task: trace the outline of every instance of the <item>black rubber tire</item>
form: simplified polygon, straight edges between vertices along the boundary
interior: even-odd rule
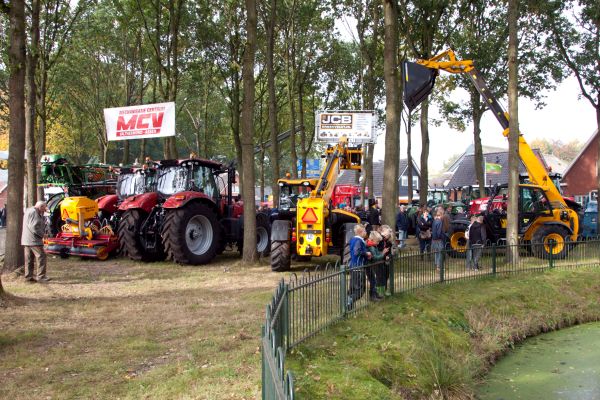
[[[467,241],[464,230],[454,230],[450,235],[448,242],[448,252],[451,257],[456,258],[466,258],[467,249],[466,245]]]
[[[550,258],[550,249],[548,245],[548,239],[555,239],[555,248],[552,257],[556,259],[562,259],[567,256],[571,246],[566,238],[570,237],[567,229],[559,225],[543,225],[537,229],[532,238],[532,246],[533,254],[537,257],[546,259]]]
[[[194,202],[180,208],[174,209],[166,210],[165,215],[165,221],[162,231],[163,242],[167,257],[181,264],[200,265],[209,263],[216,256],[221,240],[221,226],[214,211],[206,205]],[[199,253],[195,253],[188,245],[186,238],[186,232],[188,225],[195,217],[204,217],[212,230],[212,239],[206,248]]]
[[[147,262],[164,260],[165,254],[161,245],[157,252],[146,249],[140,238],[139,233],[142,224],[148,216],[143,210],[137,209],[131,209],[124,212],[120,218],[118,232],[120,248],[120,253],[135,261],[143,261]]]
[[[281,272],[288,271],[291,266],[291,260],[290,241],[272,241],[271,244],[271,255],[270,253],[271,267],[272,271],[277,272]]]
[[[268,222],[261,219],[257,219],[256,223],[257,235],[257,251],[260,257],[264,257],[269,255],[271,251],[270,234],[270,228]],[[262,234],[263,248],[258,248],[261,243],[261,236]]]

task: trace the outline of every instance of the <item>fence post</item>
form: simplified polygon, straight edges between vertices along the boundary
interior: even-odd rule
[[[549,245],[549,268],[552,269],[554,268],[554,261],[553,252],[555,243],[553,239],[551,239],[548,241]]]
[[[496,275],[497,263],[497,259],[496,261],[497,252],[496,245],[494,242],[492,245],[492,274],[495,275]]]
[[[347,287],[346,280],[346,269],[344,264],[340,264],[340,291],[339,295],[340,299],[340,313],[343,318],[347,313],[347,296],[346,285]]]
[[[289,320],[290,322],[289,313],[289,284],[285,284],[284,286],[282,310],[282,317],[281,315],[282,321],[282,342],[285,341],[283,347],[286,353],[289,349]]]
[[[443,283],[444,281],[444,263],[446,254],[446,250],[444,249],[440,250],[436,250],[439,252],[439,257],[441,260],[441,264],[439,273],[440,275],[440,282]],[[435,253],[434,256],[435,258]]]
[[[390,258],[389,267],[389,284],[390,294],[393,295],[395,294],[395,260],[397,256],[397,255],[393,254]]]

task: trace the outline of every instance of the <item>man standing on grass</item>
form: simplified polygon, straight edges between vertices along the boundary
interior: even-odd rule
[[[25,263],[25,280],[28,282],[36,282],[34,278],[34,257],[37,265],[37,282],[43,283],[50,281],[46,274],[46,255],[43,248],[43,239],[46,225],[44,215],[47,209],[47,204],[42,201],[38,201],[34,206],[25,210],[21,243],[24,247]]]

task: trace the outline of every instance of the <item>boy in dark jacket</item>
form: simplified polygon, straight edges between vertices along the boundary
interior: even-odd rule
[[[376,231],[372,231],[366,244],[367,245],[367,249],[372,255],[371,260],[370,258],[371,263],[377,263],[383,261],[389,250],[387,247],[381,252],[378,247],[383,238],[380,233]],[[380,301],[383,297],[383,293],[378,293],[377,289],[376,274],[372,266],[367,272],[369,278],[370,288],[370,299],[373,301]],[[377,272],[381,275],[383,271],[382,267],[383,263],[377,264]]]

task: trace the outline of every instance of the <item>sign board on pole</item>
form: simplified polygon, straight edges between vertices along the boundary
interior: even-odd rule
[[[163,103],[125,107],[104,109],[105,122],[107,133],[107,140],[111,141],[135,139],[143,139],[175,136],[175,102],[169,102]]]
[[[320,159],[306,159],[306,178],[319,178],[321,170],[320,165]],[[301,176],[302,168],[302,160],[297,160],[297,166],[298,176]]]
[[[316,136],[319,141],[335,143],[343,136],[348,137],[348,141],[355,144],[366,143],[371,143],[375,141],[375,133],[376,119],[373,111],[318,111],[315,120]]]

